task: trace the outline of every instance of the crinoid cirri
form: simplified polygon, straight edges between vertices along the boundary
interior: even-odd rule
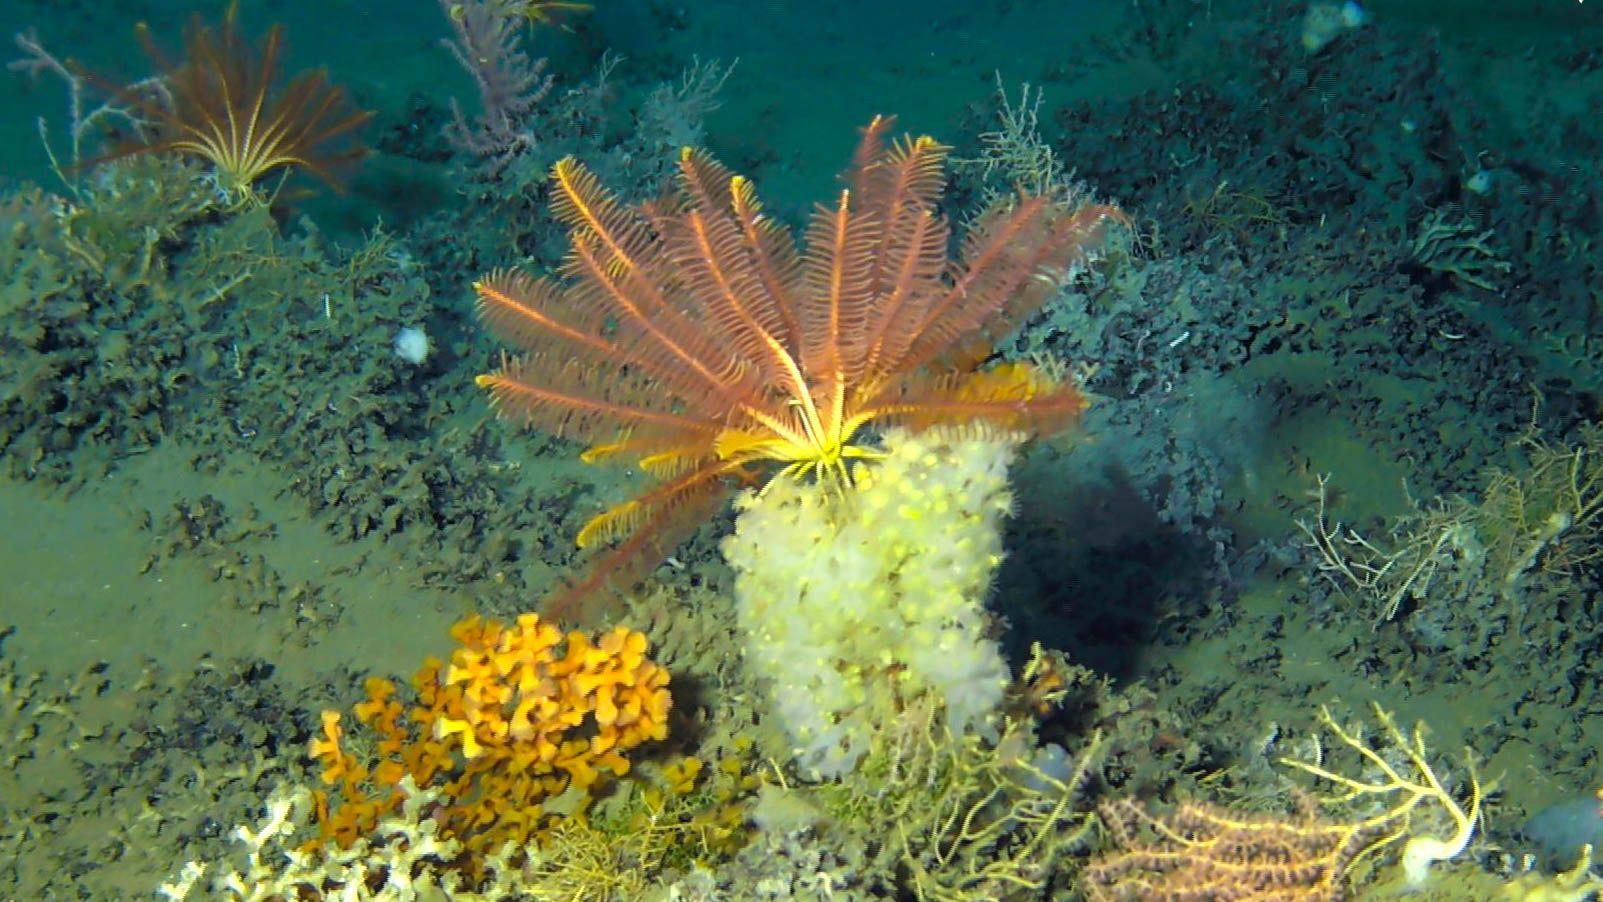
[[[185,31],[185,59],[175,63],[160,50],[146,25],[138,25],[137,36],[160,76],[113,90],[117,101],[143,120],[137,136],[90,163],[147,153],[178,153],[206,159],[214,168],[220,189],[233,199],[256,199],[255,183],[274,171],[295,169],[308,172],[338,192],[343,190],[337,170],[366,154],[355,135],[372,115],[351,105],[343,89],[331,84],[324,70],[305,71],[279,87],[284,27],[275,24],[255,48],[238,33],[236,4],[230,4],[217,31],[195,15]]]
[[[656,563],[698,518],[725,487],[783,472],[841,490],[876,456],[875,435],[885,425],[975,424],[1000,430],[1040,433],[1070,422],[1086,405],[1074,380],[1023,362],[982,367],[995,345],[1063,285],[1069,271],[1101,247],[1107,222],[1124,218],[1112,207],[1041,196],[1017,196],[979,217],[949,262],[950,225],[938,210],[948,149],[927,136],[886,141],[890,120],[881,116],[867,126],[838,196],[814,209],[801,250],[785,227],[763,211],[751,183],[695,149],[681,152],[675,193],[663,200],[631,207],[605,191],[591,173],[570,157],[555,164],[552,175],[553,213],[568,227],[571,246],[558,280],[499,270],[475,284],[483,319],[503,340],[525,352],[478,380],[502,415],[590,443],[582,459],[627,458],[656,481],[644,492],[593,517],[577,534],[579,547],[616,543],[567,598],[596,588],[627,561]]]

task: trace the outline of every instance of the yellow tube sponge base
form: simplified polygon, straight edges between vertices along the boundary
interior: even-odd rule
[[[1009,675],[996,643],[986,637],[985,594],[1001,556],[1001,524],[1012,504],[1005,475],[1019,436],[982,429],[938,429],[915,433],[893,429],[884,436],[885,457],[858,471],[854,490],[841,494],[784,476],[741,499],[735,533],[723,542],[724,556],[735,571],[738,618],[746,639],[748,664],[771,685],[772,708],[792,742],[800,773],[815,780],[851,773],[867,747],[876,715],[912,697],[932,692],[943,702],[947,727],[957,736],[971,730],[989,732]]]

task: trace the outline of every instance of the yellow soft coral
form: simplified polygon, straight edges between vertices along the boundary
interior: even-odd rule
[[[405,799],[400,787],[409,775],[419,788],[438,789],[445,804],[437,813],[442,835],[460,840],[467,850],[482,857],[509,842],[523,843],[538,838],[554,818],[544,807],[554,798],[574,790],[565,807],[570,814],[582,809],[594,784],[629,771],[627,752],[645,742],[665,738],[671,701],[667,672],[648,658],[645,636],[620,626],[594,640],[581,632],[564,633],[532,613],[508,625],[471,616],[451,630],[459,645],[448,662],[428,659],[412,680],[416,704],[402,705],[396,684],[376,677],[365,681],[366,700],[354,706],[355,719],[376,737],[371,747],[376,760],[365,766],[340,745],[344,736],[338,712],[323,713],[323,735],[310,743],[310,753],[323,766],[323,782],[339,791],[339,805],[323,796],[317,809],[325,840],[347,845],[368,832]]]

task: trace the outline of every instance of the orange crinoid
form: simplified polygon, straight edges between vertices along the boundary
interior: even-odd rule
[[[962,242],[957,262],[948,262],[949,225],[938,210],[947,148],[927,136],[885,142],[891,120],[879,116],[866,129],[839,196],[815,209],[800,251],[786,228],[764,213],[751,184],[695,149],[681,152],[676,192],[663,200],[630,207],[604,191],[591,173],[570,157],[556,164],[552,176],[554,214],[569,228],[571,245],[560,281],[501,270],[475,284],[482,316],[493,332],[527,353],[477,380],[504,415],[592,443],[585,461],[624,454],[659,481],[648,491],[591,519],[578,534],[579,546],[626,537],[617,557],[631,556],[673,512],[737,479],[748,482],[762,475],[762,465],[836,486],[850,485],[854,463],[875,456],[870,429],[890,424],[979,423],[1005,430],[1041,431],[1071,420],[1086,404],[1074,383],[1024,363],[978,369],[995,344],[1057,290],[1069,269],[1100,247],[1106,222],[1123,216],[1111,207],[1023,195],[983,215]]]
[[[303,72],[281,88],[277,85],[283,45],[283,26],[274,26],[255,49],[237,31],[237,2],[227,8],[221,28],[214,32],[195,15],[185,32],[186,56],[181,63],[173,63],[158,49],[147,27],[139,25],[138,37],[161,76],[116,91],[118,102],[137,112],[143,121],[141,139],[123,144],[101,160],[145,153],[173,152],[205,158],[215,167],[220,187],[235,197],[253,197],[253,183],[270,172],[291,167],[305,170],[339,191],[336,169],[366,153],[359,144],[347,140],[371,118],[371,113],[355,109],[339,87],[330,85],[323,70]]]

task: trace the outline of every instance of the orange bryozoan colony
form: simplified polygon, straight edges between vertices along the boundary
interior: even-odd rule
[[[354,706],[355,719],[367,728],[361,736],[363,755],[352,752],[338,712],[324,711],[322,737],[311,741],[310,753],[323,767],[322,779],[339,798],[319,794],[318,817],[324,840],[346,847],[372,833],[381,818],[395,812],[404,800],[401,781],[409,775],[421,789],[437,788],[448,804],[434,815],[442,836],[458,839],[475,857],[493,853],[509,842],[521,845],[535,839],[556,819],[544,807],[563,794],[563,816],[581,813],[599,779],[628,772],[627,752],[646,741],[665,738],[670,700],[667,671],[646,658],[645,636],[618,626],[594,641],[581,632],[564,633],[531,613],[508,626],[470,616],[451,631],[460,644],[448,664],[430,658],[413,678],[414,704],[405,705],[392,681],[371,677],[366,684],[367,700]]]
[[[554,214],[569,228],[571,247],[558,281],[514,272],[494,272],[475,285],[483,318],[502,339],[526,352],[479,380],[503,415],[591,443],[585,461],[623,455],[659,481],[653,488],[590,519],[577,536],[580,547],[623,539],[596,574],[637,556],[673,516],[734,482],[753,482],[776,470],[839,487],[851,484],[856,464],[876,457],[871,432],[893,424],[977,423],[1004,431],[1036,432],[1070,421],[1086,404],[1073,381],[1026,363],[979,369],[996,344],[1056,291],[1072,268],[1100,247],[1106,222],[1123,216],[1111,207],[1023,195],[982,215],[949,262],[950,225],[938,210],[948,149],[927,136],[885,143],[890,120],[878,117],[867,127],[839,195],[814,209],[801,250],[787,229],[764,212],[751,183],[695,149],[682,151],[675,193],[658,201],[630,207],[607,193],[591,173],[571,158],[558,162],[551,173]]]

